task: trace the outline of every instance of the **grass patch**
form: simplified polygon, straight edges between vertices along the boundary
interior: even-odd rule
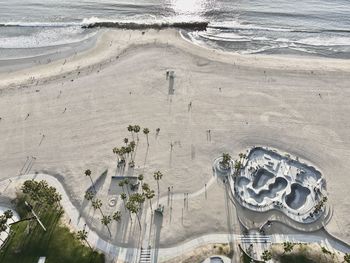
[[[39,217],[47,229],[46,233],[35,220],[21,222],[11,227],[11,234],[7,243],[0,251],[0,263],[36,263],[41,256],[46,257],[46,263],[105,263],[104,255],[91,250],[90,248],[82,244],[68,228],[62,224],[61,218],[63,211],[58,208],[50,207],[43,207],[35,209],[40,213]],[[17,208],[22,218],[27,218],[32,216],[25,208],[24,204],[25,196],[17,198]],[[7,223],[11,223],[10,219]]]

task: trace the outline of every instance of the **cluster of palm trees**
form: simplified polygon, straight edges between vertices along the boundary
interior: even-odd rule
[[[228,153],[223,153],[222,156],[222,161],[221,159],[220,163],[225,169],[228,169],[230,164],[231,158],[230,154]]]
[[[315,205],[315,213],[317,214],[322,208],[326,203],[328,200],[328,199],[325,195],[320,201],[319,203]]]
[[[346,253],[344,256],[344,261],[348,263],[350,263],[350,253]]]
[[[130,192],[127,185],[131,184],[127,178],[119,182],[119,186],[122,187],[123,191],[120,196],[124,203],[124,207],[129,213],[132,222],[132,215],[134,214],[139,222],[140,231],[142,228],[140,220],[140,212],[145,201],[148,200],[150,205],[151,213],[153,213],[152,200],[155,196],[155,191],[150,188],[149,184],[143,182],[144,178],[143,173],[138,176],[139,183],[141,184],[141,192],[131,193]],[[159,184],[159,180],[162,180],[163,175],[160,171],[156,171],[153,175],[154,179],[157,181],[158,191],[158,204],[159,202],[159,191],[160,193]],[[125,193],[125,187],[127,191]]]
[[[137,140],[138,142],[139,140],[138,134],[141,130],[141,127],[138,125],[129,125],[127,128],[128,131],[130,132],[133,139],[134,141],[134,134],[136,134]],[[148,128],[144,128],[143,131],[143,132],[146,136],[147,140],[147,144],[149,145],[148,139],[148,135],[150,131]]]
[[[237,160],[235,160],[234,166],[235,172],[234,170],[234,175],[237,176],[239,175],[239,172],[240,170],[243,166],[244,159],[248,156],[247,155],[242,153],[239,153],[239,159]]]
[[[15,221],[11,218],[13,217],[13,213],[12,210],[8,210],[4,211],[3,215],[0,216],[0,236],[2,232],[6,232],[8,235],[9,233],[8,229],[10,228],[8,224],[7,223],[8,219],[12,219],[12,220],[13,222]],[[0,239],[3,243],[5,241],[0,238]]]
[[[130,157],[130,163],[132,163],[134,162],[133,158],[134,156],[133,154],[135,150],[136,146],[136,144],[134,140],[133,140],[129,142],[128,138],[124,138],[124,142],[126,145],[119,148],[115,147],[114,149],[113,147],[113,153],[117,155],[119,158],[120,162],[124,163],[129,155]]]
[[[24,194],[29,197],[31,202],[35,204],[39,204],[42,206],[47,206],[51,207],[54,205],[56,205],[60,207],[60,202],[62,198],[60,194],[57,191],[55,187],[49,186],[47,182],[44,180],[39,181],[39,182],[32,179],[33,180],[29,180],[25,181],[21,188],[21,189],[23,193]]]
[[[62,199],[61,195],[57,192],[56,188],[48,185],[48,184],[45,180],[37,181],[33,180],[26,180],[21,187],[21,190],[24,195],[24,198],[35,207],[41,207],[43,211],[45,208],[52,207],[59,207],[61,210],[60,200]],[[10,228],[7,222],[10,218],[14,222],[13,218],[13,214],[12,210],[6,210],[0,217],[0,235],[2,231],[3,232],[9,233],[8,229]],[[0,239],[3,243],[4,240]]]
[[[143,183],[144,177],[141,173],[137,178],[141,187],[142,192],[130,193],[129,188],[131,184],[130,180],[126,178],[120,181],[118,185],[122,188],[123,192],[119,195],[123,201],[125,210],[129,212],[131,222],[132,220],[132,215],[135,215],[138,221],[141,231],[140,212],[142,209],[144,202],[148,199],[151,211],[153,214],[152,204],[152,200],[155,196],[155,191],[151,189],[147,183]],[[130,167],[134,167],[134,161],[137,145],[135,141],[135,136],[138,143],[139,137],[138,135],[142,128],[138,125],[128,125],[127,130],[131,133],[132,141],[128,138],[124,138],[123,141],[125,145],[113,148],[113,153],[118,156],[118,165],[123,164],[124,166],[128,160],[128,162]],[[109,226],[112,220],[119,222],[122,216],[122,212],[118,211],[111,215],[105,215],[102,210],[103,202],[96,197],[96,190],[91,175],[91,170],[85,170],[85,175],[89,177],[91,181],[93,190],[88,190],[85,194],[85,199],[90,201],[94,210],[99,210],[102,216],[101,223],[107,227],[110,236],[112,236]],[[158,204],[159,202],[159,197],[160,193],[159,182],[162,179],[163,175],[160,171],[157,171],[152,175],[157,182],[158,192]],[[83,242],[87,242],[87,231],[82,230],[77,232],[77,238]],[[143,128],[143,132],[147,140],[147,146],[149,146],[149,140],[148,136],[151,131],[147,128]],[[159,128],[155,131],[158,134],[160,130]]]
[[[115,212],[112,216],[108,215],[105,215],[101,209],[103,204],[101,200],[96,197],[96,190],[93,186],[94,190],[95,191],[87,190],[84,197],[87,201],[91,201],[92,206],[94,210],[99,210],[102,216],[101,221],[101,222],[107,229],[111,237],[112,235],[110,230],[109,225],[112,221],[112,219],[118,222],[121,220],[121,212],[119,211]],[[87,242],[83,237],[85,236],[83,232],[78,232],[78,239]],[[92,182],[91,176],[91,172],[89,169],[85,171],[85,175],[90,177],[90,178]]]

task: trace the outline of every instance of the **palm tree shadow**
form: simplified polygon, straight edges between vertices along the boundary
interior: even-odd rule
[[[94,182],[94,184],[96,192],[97,192],[102,188],[107,177],[108,171],[108,169],[106,169]],[[90,188],[93,187],[92,185]],[[91,190],[93,189],[88,189]]]
[[[169,167],[173,166],[172,165],[172,154],[173,152],[171,148],[169,158]]]
[[[145,158],[144,157],[143,171],[144,173],[145,169],[147,160],[149,149],[149,144],[146,149]]]
[[[155,234],[154,241],[154,252],[153,259],[154,257],[154,262],[158,262],[158,257],[160,241],[160,237],[163,220],[163,215],[156,213],[155,212],[154,219]]]

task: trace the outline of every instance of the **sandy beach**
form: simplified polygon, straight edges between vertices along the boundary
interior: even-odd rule
[[[112,183],[110,177],[116,173],[116,157],[112,152],[113,147],[123,145],[123,137],[130,136],[126,128],[130,124],[137,124],[150,129],[148,150],[145,136],[141,133],[135,161],[136,165],[135,174],[144,173],[146,182],[157,188],[152,172],[160,170],[165,174],[160,183],[161,195],[166,198],[171,185],[175,194],[193,193],[203,188],[213,178],[212,161],[224,152],[229,152],[233,157],[255,145],[270,146],[297,156],[318,168],[326,179],[329,201],[334,211],[332,220],[326,227],[329,232],[345,241],[350,243],[350,220],[348,216],[348,206],[350,198],[346,193],[350,182],[347,166],[350,156],[349,114],[350,110],[350,60],[294,57],[256,56],[244,56],[206,49],[186,42],[176,30],[149,31],[103,30],[93,48],[64,59],[54,60],[50,63],[9,73],[0,72],[0,158],[1,180],[18,175],[28,158],[32,160],[31,168],[26,173],[43,172],[54,175],[62,182],[69,193],[72,201],[86,216],[89,212],[82,207],[85,190],[92,184],[83,171],[90,168],[95,179],[108,168],[108,178],[101,187],[101,199],[110,197],[108,191]],[[228,221],[227,202],[224,189],[220,182],[213,181],[207,190],[190,199],[183,216],[184,200],[174,201],[171,211],[166,206],[159,246],[168,247],[203,234],[232,232],[241,233],[237,223]],[[174,95],[168,95],[169,84],[165,74],[168,69],[175,72]],[[91,221],[92,227],[106,234],[96,219]],[[13,187],[1,196],[3,202]],[[160,133],[156,137],[156,128],[160,128]],[[234,208],[230,217],[235,218]],[[212,132],[209,140],[207,130]]]

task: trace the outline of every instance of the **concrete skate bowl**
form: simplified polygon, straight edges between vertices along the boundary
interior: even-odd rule
[[[297,210],[304,206],[308,196],[309,196],[311,192],[310,189],[307,188],[297,183],[295,183],[291,185],[291,190],[290,194],[286,195],[285,200],[286,204],[292,209]]]
[[[251,188],[247,188],[247,190],[250,196],[250,198],[254,199],[256,202],[260,204],[264,202],[267,203],[271,200],[276,198],[277,194],[278,193],[286,188],[288,183],[286,179],[279,177],[275,179],[273,183],[269,184],[267,189],[263,189],[257,192]],[[253,182],[252,186],[253,184],[254,186],[254,180]]]
[[[275,211],[277,210],[289,218],[293,221],[301,224],[319,222],[328,217],[330,209],[325,207],[323,201],[326,196],[325,181],[320,172],[313,167],[300,161],[296,156],[294,160],[289,154],[280,154],[276,151],[261,147],[256,147],[251,149],[247,157],[244,161],[241,169],[230,177],[229,177],[231,189],[234,197],[239,204],[244,207],[257,212],[270,212],[271,217],[276,218],[280,218],[280,214]],[[320,210],[320,204],[322,205]]]
[[[274,174],[264,169],[258,169],[254,175],[254,177],[252,187],[256,189],[260,188],[266,184],[270,179],[274,178]]]

